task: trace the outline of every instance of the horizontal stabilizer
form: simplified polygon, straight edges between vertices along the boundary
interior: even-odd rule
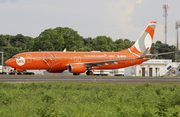
[[[140,59],[144,59],[142,58],[146,57],[146,55],[149,49],[149,46],[141,56]]]
[[[146,57],[149,57],[161,55],[169,54],[176,53],[174,52],[165,52],[167,53],[163,53],[151,54],[146,55]]]

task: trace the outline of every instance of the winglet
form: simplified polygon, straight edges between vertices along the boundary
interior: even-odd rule
[[[146,55],[149,49],[149,46],[140,57],[140,59],[143,59]]]

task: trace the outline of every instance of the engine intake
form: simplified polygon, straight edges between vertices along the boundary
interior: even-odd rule
[[[84,73],[86,70],[86,66],[84,65],[75,64],[71,64],[69,65],[68,66],[68,71],[71,73]]]

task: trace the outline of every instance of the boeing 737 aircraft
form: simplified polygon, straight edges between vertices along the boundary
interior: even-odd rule
[[[117,52],[66,52],[66,49],[62,52],[54,51],[48,51],[28,52],[22,53],[14,55],[14,56],[5,62],[6,65],[13,67],[17,71],[21,72],[24,70],[46,70],[50,73],[60,73],[64,71],[65,70],[67,70],[75,75],[79,75],[81,73],[85,73],[85,71],[87,75],[91,75],[93,74],[93,70],[98,69],[115,69],[122,68],[135,65],[140,64],[150,59],[149,57],[155,55],[150,54],[151,46],[152,43],[155,30],[156,22],[152,20],[147,27],[133,46],[127,49]]]

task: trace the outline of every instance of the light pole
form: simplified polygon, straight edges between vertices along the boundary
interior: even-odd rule
[[[178,56],[179,47],[178,34],[178,28],[180,28],[180,22],[179,19],[176,23],[175,28],[177,31],[177,48],[175,58],[176,56],[175,61],[176,62],[178,62],[179,54]]]
[[[3,69],[4,63],[4,59],[3,61],[4,57],[4,52],[0,51],[0,52],[2,55],[2,74],[4,72]]]
[[[167,15],[168,17],[167,13],[168,5],[166,3],[164,6],[163,4],[164,13],[166,14],[162,15],[165,17],[165,44],[167,44]]]

